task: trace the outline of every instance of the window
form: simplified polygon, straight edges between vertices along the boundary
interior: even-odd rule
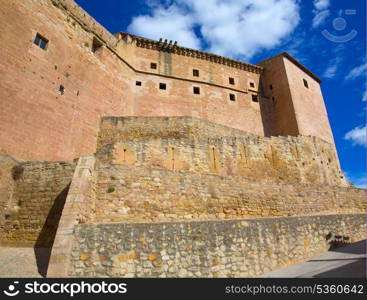
[[[102,42],[97,39],[98,38],[93,38],[92,46],[91,50],[94,54],[95,53],[103,46]]]
[[[136,86],[141,86],[142,84],[142,82],[140,81],[136,81]]]
[[[166,90],[166,84],[164,83],[160,83],[159,85],[159,89],[164,90]]]
[[[253,82],[249,82],[250,89],[251,88],[255,88],[255,83]]]
[[[275,102],[275,98],[273,97],[272,96],[272,101]]]
[[[269,85],[269,89],[272,90],[273,90],[273,86],[271,85]]]
[[[59,88],[58,92],[61,96],[62,95],[65,93],[65,89],[63,85],[60,85]]]
[[[229,84],[234,85],[235,83],[235,82],[234,78],[230,77],[229,78]]]
[[[195,69],[193,69],[193,76],[195,77],[199,77],[199,70]]]
[[[256,95],[252,95],[252,101],[254,102],[258,102],[258,96]]]
[[[35,38],[34,40],[34,44],[40,47],[41,49],[46,50],[47,48],[48,40],[42,36],[38,33],[37,33]]]
[[[157,69],[157,64],[152,62],[150,65],[150,68],[153,69]]]
[[[231,101],[235,101],[236,99],[235,94],[229,94],[229,98]]]
[[[193,93],[196,94],[200,94],[200,87],[193,87]]]
[[[303,79],[303,83],[306,88],[310,88],[309,87],[307,80]]]

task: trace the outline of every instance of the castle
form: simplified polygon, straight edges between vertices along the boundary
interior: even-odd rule
[[[9,1],[0,6],[3,46],[0,56],[1,81],[0,160],[0,242],[3,247],[24,246],[49,249],[48,276],[204,277],[257,276],[280,266],[301,260],[326,250],[334,237],[346,241],[356,241],[365,237],[365,191],[349,185],[341,170],[320,86],[320,79],[286,52],[254,65],[197,50],[181,47],[175,42],[164,40],[155,41],[125,33],[111,34],[71,0]]]

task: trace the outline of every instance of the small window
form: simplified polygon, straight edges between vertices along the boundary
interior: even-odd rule
[[[255,88],[255,83],[253,82],[249,82],[249,85],[251,88]]]
[[[37,33],[35,38],[34,40],[34,44],[40,47],[41,49],[46,50],[47,48],[48,40],[42,36],[38,33]]]
[[[195,77],[199,77],[199,70],[195,69],[193,69],[193,76]]]
[[[63,85],[60,85],[59,88],[58,92],[60,95],[64,95],[65,91],[65,89]]]
[[[231,101],[235,101],[236,99],[235,94],[229,94],[229,98]]]
[[[258,102],[258,96],[256,95],[252,95],[252,101],[254,102]]]
[[[275,98],[273,97],[272,96],[272,101],[275,102]]]
[[[234,85],[235,83],[235,82],[234,78],[230,77],[229,78],[229,84]]]
[[[310,88],[309,87],[307,80],[303,79],[303,83],[306,88]]]
[[[151,69],[157,69],[157,64],[155,63],[151,63],[150,66]]]
[[[272,90],[273,90],[273,86],[271,85],[269,85],[269,89]]]
[[[136,81],[136,86],[141,86],[142,84],[142,82],[140,81]]]
[[[94,54],[95,53],[103,46],[103,43],[96,38],[93,38],[92,46],[91,50]]]
[[[164,83],[160,83],[159,85],[159,89],[164,90],[166,90],[166,84]]]
[[[196,94],[200,94],[200,87],[193,87],[193,93]]]

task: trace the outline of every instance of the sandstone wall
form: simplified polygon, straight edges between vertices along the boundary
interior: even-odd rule
[[[268,180],[293,183],[320,184],[348,186],[340,169],[333,145],[316,138],[304,136],[292,137],[275,137],[267,138],[261,137],[217,124],[187,117],[175,118],[137,118],[131,117],[127,118],[105,117],[102,121],[99,135],[97,156],[101,161],[115,164],[139,166],[147,166],[185,171],[193,173],[214,173],[222,175],[242,176],[259,180]]]
[[[65,200],[74,170],[75,165],[71,163],[57,162],[26,162],[15,165],[12,170],[13,181],[13,190],[8,201],[11,204],[4,210],[0,210],[2,218],[5,214],[5,220],[0,241],[2,245],[18,246],[29,245],[36,245],[39,247],[48,247],[52,246],[53,238],[56,231]],[[1,169],[2,173],[5,170]]]
[[[366,209],[366,191],[361,189],[322,185],[289,184],[269,181],[265,182],[240,176],[223,176],[212,174],[201,174],[145,167],[109,165],[99,166],[98,171],[96,208],[94,222],[152,222],[186,220],[228,219],[249,217],[284,216],[341,213],[364,213]]]
[[[0,141],[0,152],[8,153],[19,159],[30,160],[71,160],[83,154],[94,153],[100,115],[135,116],[193,116],[238,128],[264,136],[264,117],[261,113],[259,103],[252,101],[252,94],[258,94],[260,68],[253,65],[251,71],[240,70],[234,62],[232,67],[223,63],[224,57],[214,61],[203,60],[200,56],[192,57],[172,54],[164,50],[160,51],[129,45],[109,33],[71,0],[56,0],[22,1],[11,0],[3,1],[0,9],[3,46],[0,56],[0,74],[2,78],[0,85],[0,110],[2,117],[0,121],[0,130],[2,134]],[[43,50],[33,43],[37,33],[48,40],[47,49]],[[158,70],[146,70],[152,59],[158,63]],[[192,76],[192,68],[198,68],[201,72],[198,78]],[[93,53],[92,46],[96,39],[101,47]],[[201,87],[200,95],[193,94],[193,86]],[[166,83],[166,91],[158,88],[159,83]],[[229,100],[230,92],[236,95],[236,101]],[[236,80],[234,85],[229,84],[229,76]],[[248,87],[251,80],[256,85],[252,90]],[[136,86],[136,81],[141,81],[141,86]]]
[[[251,220],[237,220],[197,222],[149,223],[129,224],[124,223],[106,224],[87,224],[77,225],[75,229],[75,242],[70,260],[69,276],[82,277],[254,277],[283,266],[312,257],[328,250],[336,240],[342,243],[354,242],[366,238],[366,229],[365,214],[358,215],[340,215],[276,218],[270,218]]]

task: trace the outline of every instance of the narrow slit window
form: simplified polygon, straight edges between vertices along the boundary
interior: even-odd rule
[[[269,89],[272,90],[273,90],[273,86],[271,85],[269,85]]]
[[[164,83],[160,83],[159,85],[159,89],[164,90],[166,90],[166,84]]]
[[[196,94],[200,94],[200,87],[193,87],[193,93]]]
[[[258,96],[256,95],[252,95],[252,101],[254,102],[258,102]]]
[[[229,84],[234,85],[235,83],[235,82],[234,78],[230,77],[229,78]]]
[[[153,69],[157,69],[157,64],[152,62],[150,65],[150,68]]]
[[[42,36],[38,33],[37,33],[35,38],[34,40],[34,44],[40,47],[41,49],[45,50],[47,49],[48,41],[47,39]]]
[[[309,87],[308,83],[306,79],[303,79],[303,83],[306,88],[310,88]]]
[[[94,53],[95,53],[102,48],[103,45],[101,41],[100,42],[97,38],[93,38],[91,51]]]
[[[255,83],[253,82],[249,82],[249,85],[251,88],[255,88]]]
[[[136,81],[136,86],[142,86],[142,82],[140,81]]]
[[[195,69],[193,69],[193,76],[195,77],[199,77],[199,70]]]
[[[236,99],[236,98],[235,94],[229,94],[229,98],[231,101],[235,101]]]
[[[65,91],[65,89],[63,85],[60,85],[59,88],[58,92],[60,95],[64,95]]]

